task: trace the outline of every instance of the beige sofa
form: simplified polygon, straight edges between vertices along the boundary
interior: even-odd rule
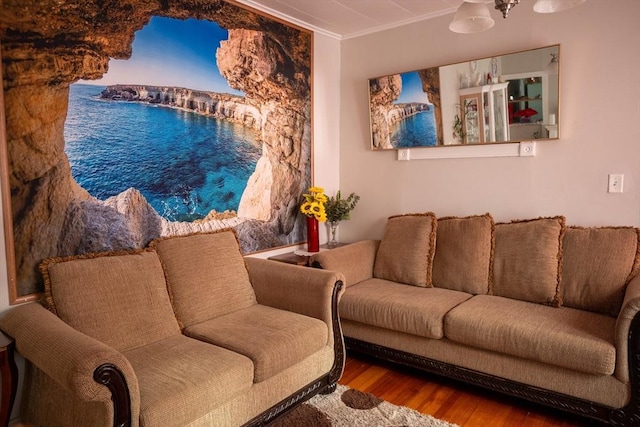
[[[343,276],[337,273],[242,257],[234,231],[226,231],[162,239],[152,242],[149,248],[134,252],[89,255],[44,261],[41,268],[45,278],[47,310],[39,304],[27,304],[11,309],[0,320],[0,329],[15,340],[17,350],[27,361],[20,420],[40,426],[221,426],[262,425],[318,392],[332,392],[344,366],[343,342],[336,312]]]
[[[340,313],[347,350],[372,354],[381,358],[440,374],[616,425],[640,425],[640,321],[639,230],[632,227],[579,228],[566,226],[564,217],[544,218],[495,224],[490,214],[461,218],[438,218],[432,213],[389,217],[382,241],[366,240],[315,255],[312,261],[315,266],[341,272],[345,275],[347,289],[340,303]]]

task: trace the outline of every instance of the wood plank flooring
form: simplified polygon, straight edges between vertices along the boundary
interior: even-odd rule
[[[364,392],[368,392],[397,405],[406,406],[449,422],[457,424],[462,427],[510,427],[514,426],[539,427],[568,427],[597,425],[583,419],[507,396],[416,370],[392,364],[362,355],[348,354],[344,373],[339,383]]]

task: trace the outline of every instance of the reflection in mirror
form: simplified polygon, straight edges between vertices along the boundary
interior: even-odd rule
[[[559,116],[559,44],[547,47],[504,55],[377,78],[369,79],[372,149],[377,150],[450,145],[498,143],[558,138]]]

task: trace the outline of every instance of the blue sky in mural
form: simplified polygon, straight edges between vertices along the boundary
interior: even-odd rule
[[[124,84],[134,84],[172,86],[223,93],[244,94],[229,87],[225,79],[220,75],[216,62],[215,54],[221,40],[227,40],[227,30],[221,28],[214,22],[193,19],[181,20],[159,17],[153,17],[147,25],[136,33],[132,48],[132,57],[127,60],[110,59],[109,70],[100,80],[82,81],[84,83],[101,85]]]
[[[409,103],[414,102],[425,103],[429,103],[426,93],[422,89],[422,84],[419,76],[416,70],[416,72],[401,73],[402,83],[402,90],[400,96],[396,102],[397,103]]]

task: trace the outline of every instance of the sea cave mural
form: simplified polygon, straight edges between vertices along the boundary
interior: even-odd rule
[[[301,193],[311,184],[311,33],[221,0],[143,1],[133,6],[127,1],[72,0],[52,6],[38,0],[6,1],[0,14],[3,72],[6,164],[3,189],[11,192],[10,206],[5,206],[11,301],[15,303],[36,298],[43,288],[37,266],[44,258],[142,247],[156,237],[233,227],[237,230],[243,252],[248,253],[302,241],[304,226],[297,209]],[[135,56],[136,38],[147,29],[169,26],[157,34],[184,33],[183,23],[198,27],[213,24],[226,38],[209,41],[215,73],[199,81],[163,80],[158,72],[153,80],[151,69],[125,73],[116,81],[112,77],[119,61]],[[170,57],[171,43],[167,38],[157,49],[166,62],[159,67],[169,75],[190,75],[187,65]],[[225,87],[208,86],[219,77]],[[182,39],[202,43],[191,36]]]

